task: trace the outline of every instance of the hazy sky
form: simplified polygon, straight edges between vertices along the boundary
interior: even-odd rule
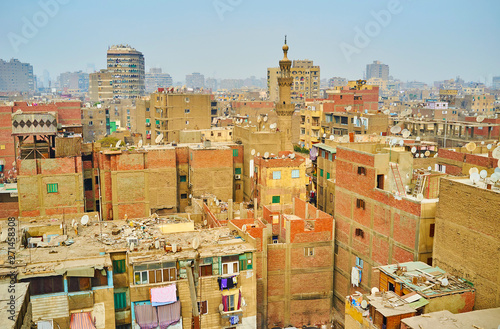
[[[284,34],[288,35],[289,59],[311,59],[321,67],[321,79],[337,76],[353,79],[362,77],[367,63],[378,60],[389,65],[391,75],[404,81],[413,80],[429,82],[460,76],[467,81],[490,81],[492,76],[500,75],[500,1],[440,0],[326,0],[322,1],[248,0],[209,0],[201,1],[162,0],[132,1],[25,0],[21,1],[3,1],[0,13],[0,58],[7,60],[13,57],[33,65],[35,74],[40,76],[45,69],[49,71],[53,80],[59,72],[85,70],[90,62],[97,69],[106,68],[106,51],[109,45],[122,43],[128,44],[145,54],[146,68],[159,67],[172,75],[174,81],[184,80],[186,74],[199,71],[207,77],[225,78],[266,77],[266,67],[277,66],[281,57]]]

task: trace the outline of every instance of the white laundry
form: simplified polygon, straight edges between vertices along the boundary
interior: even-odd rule
[[[351,276],[351,284],[354,286],[358,287],[359,285],[360,280],[359,271],[357,267],[352,267]]]

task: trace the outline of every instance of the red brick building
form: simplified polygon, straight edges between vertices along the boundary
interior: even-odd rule
[[[247,219],[235,219],[230,221],[229,226],[234,227],[245,240],[254,243],[257,250],[254,262],[257,270],[257,322],[259,328],[296,326],[319,326],[330,323],[332,318],[334,245],[334,221],[333,217],[317,209],[312,205],[295,197],[293,205],[281,206],[264,206],[261,219],[254,219],[253,211],[248,211]]]
[[[19,110],[27,113],[54,112],[56,113],[57,123],[63,125],[81,125],[81,101],[62,101],[53,103],[41,104],[33,103],[29,104],[25,102],[14,102],[14,106],[8,105],[0,106],[0,163],[4,161],[4,167],[3,172],[6,173],[14,167],[12,165],[15,160],[15,154],[16,148],[14,139],[11,134],[12,132],[12,123],[11,114]]]

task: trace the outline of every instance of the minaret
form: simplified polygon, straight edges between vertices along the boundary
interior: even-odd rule
[[[291,76],[291,66],[292,62],[287,58],[287,53],[289,48],[286,42],[286,35],[285,38],[285,43],[283,47],[284,57],[279,63],[280,69],[280,77],[278,77],[279,95],[279,99],[276,105],[276,112],[278,116],[278,127],[281,134],[281,151],[293,151],[291,136],[291,128],[292,130],[291,120],[295,109],[295,105],[291,103],[291,87],[293,83],[293,79]]]

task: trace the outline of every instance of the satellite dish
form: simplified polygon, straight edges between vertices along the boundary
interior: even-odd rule
[[[361,302],[361,306],[364,310],[365,309],[368,307],[368,302],[366,300],[362,300]]]
[[[417,150],[416,147],[412,147],[411,149],[411,153],[416,153]]]
[[[449,285],[449,282],[447,278],[446,277],[440,280],[441,284],[441,285],[445,287]]]
[[[467,150],[467,151],[471,152],[475,150],[477,146],[476,145],[474,142],[470,142],[465,146]]]
[[[218,207],[219,205],[219,200],[217,199],[216,198],[215,202]]]
[[[416,153],[415,156],[416,157],[418,158],[420,155],[419,153]]]
[[[138,144],[138,148],[141,148],[143,145],[143,141],[141,140],[139,140]]]
[[[189,198],[191,199],[192,198],[192,194],[189,194]]]
[[[430,171],[431,169],[432,171],[432,167],[430,165],[427,169]]]
[[[87,215],[83,215],[81,218],[81,224],[84,226],[88,224],[89,220],[89,216]]]
[[[470,176],[470,180],[474,183],[479,181],[480,179],[480,175],[477,173],[472,173]]]
[[[115,146],[117,148],[119,148],[121,144],[121,140],[118,140],[118,141]]]
[[[487,171],[485,170],[481,170],[479,174],[482,179],[483,177],[483,179],[487,177]]]
[[[348,135],[344,135],[342,138],[342,142],[346,142],[345,143],[349,142],[349,136]]]
[[[408,138],[411,134],[410,131],[405,129],[405,130],[402,131],[402,135],[404,138]]]
[[[267,152],[264,153],[264,157],[265,159],[269,158],[269,153]]]
[[[282,155],[282,159],[285,159],[285,155]]]
[[[247,226],[245,223],[242,227],[242,231],[245,232],[247,231]]]
[[[383,111],[383,114],[388,115],[390,114],[390,110],[388,109],[387,109]]]
[[[348,106],[344,109],[346,109],[346,111],[351,111],[352,107],[353,106]]]
[[[437,158],[438,157],[438,153],[437,152],[434,156],[434,158]]]
[[[483,141],[482,140],[481,145],[484,145],[486,143]]]
[[[377,287],[373,287],[371,290],[371,294],[374,295],[379,292],[379,289]]]
[[[75,227],[76,221],[74,218],[71,223],[71,227]]]
[[[175,252],[173,253],[177,252],[177,244],[176,243],[172,243],[171,247],[172,245],[172,252]]]
[[[131,241],[129,248],[130,251],[133,251],[135,248],[135,244],[132,242]]]
[[[426,150],[428,151],[425,151],[424,155],[427,157],[430,155],[430,151]]]
[[[422,193],[418,193],[416,197],[417,201],[421,201],[425,198],[424,197]]]
[[[293,153],[291,153],[290,156],[291,159],[294,159],[295,158],[295,154]]]
[[[154,243],[155,248],[158,249],[160,248],[160,244],[159,240],[156,240]]]
[[[196,250],[198,249],[200,245],[200,241],[199,237],[195,237],[192,242],[192,248]]]
[[[204,220],[203,224],[206,226],[208,223],[208,221],[206,220]]]
[[[500,159],[500,146],[497,146],[492,152],[492,157],[496,159]]]
[[[223,304],[220,304],[219,307],[219,311],[222,312],[223,312],[224,308]]]
[[[416,137],[415,141],[416,139],[416,141],[420,141],[420,137]]]
[[[469,175],[470,175],[474,173],[479,173],[479,172],[478,168],[474,167],[473,167],[469,169]]]
[[[252,149],[251,151],[251,155],[254,156],[255,154],[255,149]]]
[[[163,140],[163,134],[161,133],[156,137],[155,142],[157,144],[161,143]]]
[[[487,144],[487,146],[486,146],[489,151],[492,147],[492,145],[491,144]]]
[[[482,115],[478,115],[480,116],[477,116],[476,120],[477,122],[481,122],[484,121],[485,117]]]
[[[500,178],[500,174],[495,172],[495,173],[492,174],[490,178],[493,183],[496,183]]]
[[[333,141],[335,139],[334,135],[330,135],[329,139]]]
[[[400,132],[401,132],[401,127],[399,126],[393,126],[392,128],[391,126],[390,132],[394,134],[396,134]]]
[[[263,124],[262,129],[265,129],[265,125],[264,126]]]
[[[268,115],[264,116],[263,121],[266,122],[268,121],[268,116],[266,116]]]
[[[260,115],[257,117],[257,122],[260,123],[262,119]]]
[[[326,133],[324,133],[323,136],[323,138],[326,138]]]
[[[404,141],[402,140],[400,140],[399,143],[400,146],[404,146]]]

